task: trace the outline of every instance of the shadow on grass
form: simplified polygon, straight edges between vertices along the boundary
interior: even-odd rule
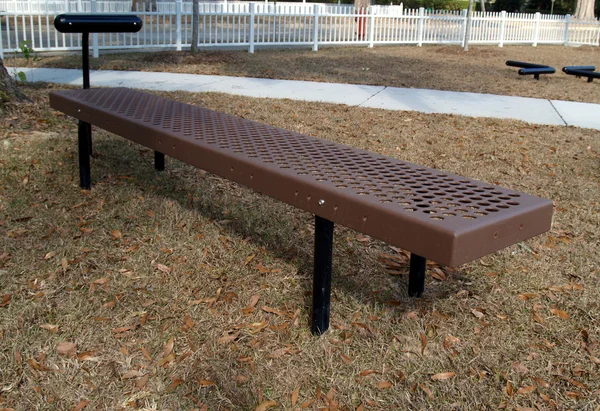
[[[156,172],[153,168],[153,151],[115,136],[95,138],[95,158],[92,162],[92,181],[103,184],[112,184],[115,175],[130,177],[126,179],[119,179],[119,184],[132,184],[141,189],[171,200],[190,210],[194,210],[211,219],[226,232],[241,239],[250,238],[278,258],[293,264],[302,278],[306,280],[303,284],[305,309],[310,313],[312,288],[314,217],[310,214],[221,178],[201,171],[177,160],[167,158],[165,172]],[[363,302],[372,302],[376,292],[376,302],[384,303],[394,300],[401,310],[413,307],[415,303],[423,304],[455,293],[459,285],[452,281],[435,284],[427,290],[423,299],[415,300],[407,296],[408,264],[403,267],[406,275],[390,276],[376,259],[386,244],[377,240],[357,241],[357,232],[338,225],[335,230],[333,263],[332,306],[336,304],[336,288],[355,295]],[[455,279],[461,277],[461,271],[453,271]],[[77,164],[70,163],[76,173]],[[228,220],[226,225],[219,224],[223,220]],[[190,194],[194,200],[190,203]]]

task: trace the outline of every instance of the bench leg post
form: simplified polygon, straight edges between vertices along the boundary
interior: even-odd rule
[[[82,121],[79,121],[78,130],[78,148],[79,160],[80,182],[80,188],[89,190],[91,187],[90,146],[91,137],[90,133],[91,125]]]
[[[92,134],[92,128],[91,124],[87,123],[86,122],[87,127],[88,145],[89,155],[92,156],[93,154]]]
[[[410,297],[419,297],[423,294],[425,286],[425,280],[426,260],[425,258],[412,253],[411,252],[410,263],[409,276],[408,293]]]
[[[314,261],[313,290],[312,325],[311,330],[314,335],[322,335],[329,327],[330,305],[331,280],[332,276],[332,262],[333,240],[334,223],[318,216],[315,216],[315,238]]]
[[[163,153],[156,151],[154,151],[155,166],[155,170],[158,171],[164,171],[165,167],[165,157]]]

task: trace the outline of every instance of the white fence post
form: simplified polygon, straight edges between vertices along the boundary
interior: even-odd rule
[[[540,23],[541,15],[538,11],[536,14],[535,12],[535,28],[534,33],[533,46],[536,47],[538,43],[539,34],[540,28]]]
[[[314,4],[314,12],[313,33],[313,46],[312,50],[314,51],[318,51],[318,31],[319,11],[319,6],[318,4]]]
[[[67,14],[70,10],[69,9],[69,0],[65,0],[64,3],[64,10]],[[16,4],[17,4],[15,0],[15,12],[19,11],[21,10],[17,10]]]
[[[369,49],[374,47],[375,15],[375,8],[372,4],[369,8],[369,22],[368,45]]]
[[[98,33],[93,33],[92,37],[93,53],[92,55],[94,59],[99,57],[98,42]],[[90,3],[90,8],[92,13],[94,13],[97,11],[97,7],[96,0],[91,0]]]
[[[250,53],[254,53],[254,37],[255,15],[255,4],[256,3],[253,2],[249,3],[250,19],[249,26],[250,24],[249,31],[249,48],[248,52]]]
[[[425,17],[424,12],[425,11],[424,7],[420,7],[419,10],[418,31],[418,44],[417,44],[419,47],[422,46],[423,42],[424,20]]]
[[[503,47],[503,45],[505,37],[506,15],[506,11],[502,10],[504,11],[501,11],[501,23],[500,32],[499,47]]]
[[[2,29],[1,20],[0,22],[0,58],[3,59],[4,59],[3,38],[2,33]]]
[[[467,9],[463,9],[462,11],[461,9],[461,16],[463,21],[462,30],[462,42],[461,47],[465,47],[465,46],[467,27],[468,21],[467,23],[468,11]]]
[[[567,14],[565,17],[565,24],[564,41],[564,45],[567,46],[568,46],[569,40],[569,30],[571,14]]]
[[[182,50],[182,35],[181,31],[182,23],[182,0],[176,0],[176,5],[175,3],[176,9],[176,48],[177,52]]]

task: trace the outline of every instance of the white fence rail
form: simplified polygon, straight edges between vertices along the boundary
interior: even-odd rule
[[[442,11],[430,12],[423,9],[404,9],[400,6],[373,6],[367,9],[358,9],[336,5],[310,4],[274,4],[258,3],[200,3],[200,30],[199,47],[228,46],[247,47],[251,53],[256,46],[277,45],[306,45],[318,50],[319,45],[353,44],[372,47],[377,44],[464,44],[467,12]],[[600,25],[598,21],[577,21],[568,16],[497,12],[474,12],[469,44],[545,44],[574,44],[599,45]],[[185,3],[180,0],[168,4],[168,10],[147,12],[144,5],[135,4],[136,12],[145,23],[140,33],[99,34],[91,37],[95,57],[99,50],[148,48],[181,49],[191,45],[192,19],[191,11],[184,10]],[[80,36],[57,33],[53,26],[54,17],[59,12],[47,10],[26,13],[6,12],[0,14],[0,53],[22,51],[23,45],[36,51],[76,50],[80,48]],[[99,11],[104,10],[100,0],[90,0],[90,9]]]

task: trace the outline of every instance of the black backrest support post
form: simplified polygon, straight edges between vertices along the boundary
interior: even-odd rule
[[[82,60],[83,82],[83,89],[90,89],[90,84],[89,61],[89,32],[82,32]]]
[[[61,14],[55,17],[54,24],[55,29],[62,33],[81,33],[82,37],[82,60],[83,82],[83,89],[90,89],[89,60],[89,33],[133,33],[137,32],[143,27],[143,23],[140,17],[131,14],[85,13],[72,13],[70,14]]]

